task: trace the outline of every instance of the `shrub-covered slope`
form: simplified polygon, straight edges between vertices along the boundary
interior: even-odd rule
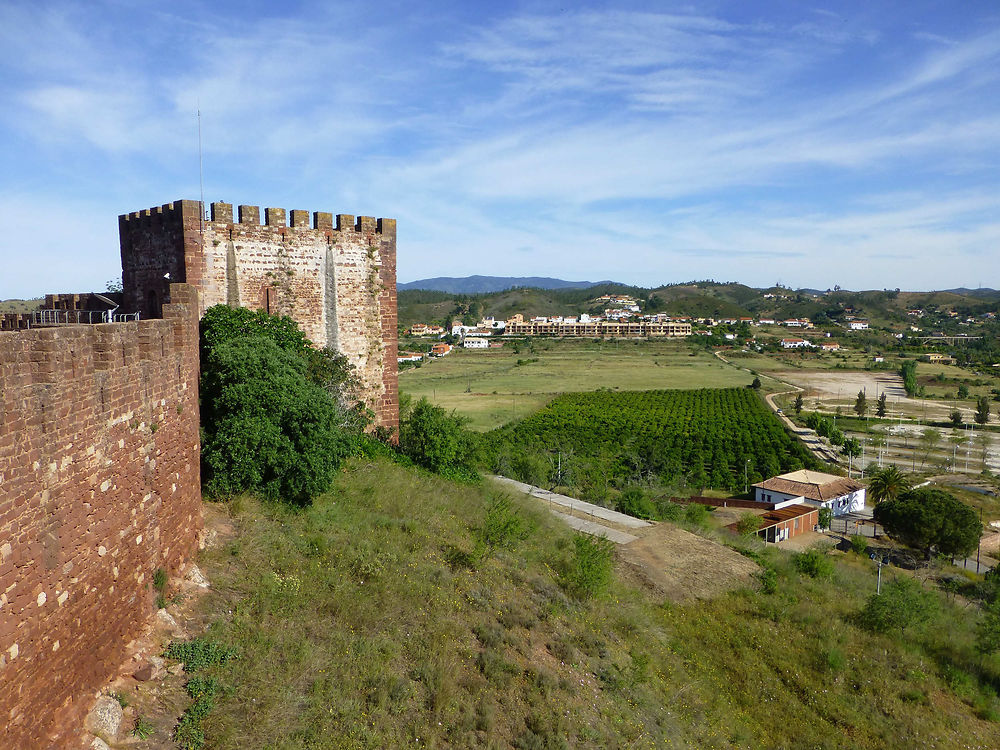
[[[747,590],[689,606],[667,605],[634,584],[621,566],[603,592],[589,598],[579,582],[592,580],[570,533],[542,511],[516,500],[499,512],[493,489],[458,485],[384,462],[354,462],[340,473],[331,492],[302,509],[243,500],[229,504],[236,533],[202,559],[215,590],[206,603],[216,620],[203,638],[236,651],[237,658],[203,669],[200,679],[216,678],[215,706],[201,722],[211,748],[384,748],[393,747],[526,748],[604,747],[695,748],[807,748],[996,747],[999,726],[976,717],[996,710],[996,701],[977,687],[985,676],[1000,674],[995,657],[979,658],[970,648],[975,612],[945,602],[930,621],[905,633],[869,634],[854,623],[875,583],[868,558],[847,555],[812,579],[776,549],[758,553],[769,573],[765,592]]]

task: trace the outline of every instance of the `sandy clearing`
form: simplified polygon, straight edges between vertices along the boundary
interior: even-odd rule
[[[838,405],[849,411],[854,405],[858,392],[863,390],[866,394],[871,414],[879,396],[884,392],[887,396],[890,416],[895,416],[902,412],[905,417],[936,421],[946,421],[951,411],[958,407],[969,421],[972,417],[972,411],[967,404],[959,402],[950,403],[928,399],[918,399],[907,397],[900,378],[896,373],[871,371],[803,370],[779,370],[769,374],[773,377],[802,388],[806,408],[820,407],[826,411],[833,411]]]
[[[643,582],[658,594],[672,601],[681,602],[713,598],[734,589],[753,585],[753,576],[759,569],[756,563],[727,547],[666,523],[641,531],[640,539],[618,548],[619,556],[637,575]]]

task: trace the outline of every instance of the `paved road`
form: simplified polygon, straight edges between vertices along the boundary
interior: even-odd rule
[[[563,513],[550,508],[551,513],[562,520],[571,527],[583,533],[606,538],[617,544],[627,544],[634,541],[639,537],[600,524]]]
[[[575,512],[580,512],[628,528],[639,528],[648,527],[652,525],[649,521],[643,520],[571,497],[560,494],[511,479],[500,476],[493,476],[494,480],[514,490],[528,494],[552,505],[557,505]]]

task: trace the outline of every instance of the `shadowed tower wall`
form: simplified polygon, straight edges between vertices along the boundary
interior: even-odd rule
[[[396,220],[315,212],[266,208],[262,217],[258,206],[239,206],[235,217],[232,204],[212,203],[210,219],[202,220],[200,202],[184,200],[119,217],[125,300],[124,309],[141,311],[144,317],[155,316],[166,299],[168,282],[185,282],[198,288],[202,315],[207,308],[220,303],[257,309],[293,318],[316,346],[330,347],[347,356],[360,380],[362,400],[376,413],[378,425],[394,431],[398,426],[396,256]]]

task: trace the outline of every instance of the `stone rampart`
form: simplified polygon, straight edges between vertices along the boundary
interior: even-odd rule
[[[170,303],[162,307],[163,319],[125,323],[55,327],[0,334],[0,746],[15,748],[70,747],[94,693],[112,676],[124,657],[126,644],[141,634],[154,610],[153,574],[158,568],[177,574],[194,552],[201,523],[198,384],[198,294],[191,286],[172,284],[168,289]]]

